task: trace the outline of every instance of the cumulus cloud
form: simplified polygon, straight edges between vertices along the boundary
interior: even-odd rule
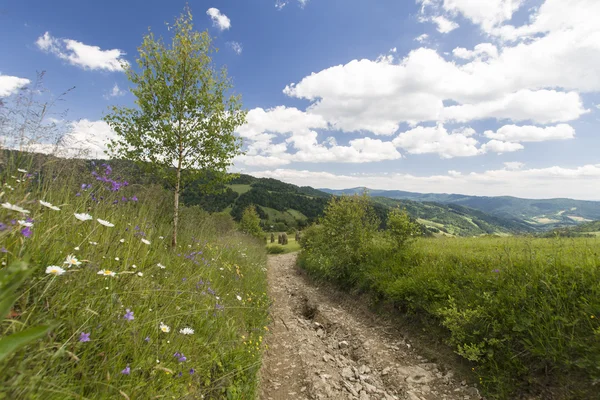
[[[427,41],[429,37],[429,35],[427,34],[422,34],[418,36],[414,39],[414,40],[420,43],[423,43]]]
[[[435,23],[437,26],[437,31],[441,33],[448,33],[458,28],[459,24],[442,16],[437,16],[432,18],[431,17],[431,22]]]
[[[481,146],[482,152],[490,152],[502,154],[503,153],[512,152],[524,149],[524,146],[518,143],[500,141],[498,140],[492,140]]]
[[[518,10],[525,0],[488,0],[484,1],[462,0],[443,0],[441,6],[445,11],[455,15],[460,14],[467,19],[481,27],[484,31],[488,32],[500,24],[511,19],[514,13]]]
[[[119,71],[123,71],[123,65],[127,65],[127,61],[122,57],[126,54],[120,49],[102,50],[101,47],[88,45],[78,41],[70,39],[59,39],[51,36],[49,32],[46,32],[36,40],[36,44],[38,48],[45,52],[53,54],[73,65],[85,69],[96,70]]]
[[[526,165],[522,162],[504,162],[505,168],[509,170],[517,170],[521,169]]]
[[[575,136],[575,129],[567,124],[561,124],[554,126],[543,127],[529,126],[506,125],[502,127],[495,132],[491,131],[484,132],[485,136],[491,139],[502,140],[514,142],[539,142],[551,140],[560,140],[573,139]]]
[[[0,98],[9,96],[18,92],[18,90],[26,86],[30,83],[30,80],[25,78],[21,78],[13,76],[4,75],[0,74]]]
[[[457,171],[451,171],[445,175],[418,176],[400,173],[378,174],[337,174],[304,170],[280,169],[251,172],[253,176],[273,178],[298,185],[322,188],[342,189],[352,187],[364,186],[374,189],[401,190],[429,193],[465,193],[486,196],[500,196],[507,195],[530,198],[546,198],[565,197],[588,200],[600,200],[595,182],[600,178],[600,164],[590,164],[571,168],[555,166],[533,169],[503,169],[461,174]]]
[[[414,154],[423,154],[432,153],[437,154],[442,158],[465,157],[479,155],[481,152],[477,146],[479,141],[471,137],[472,133],[469,129],[465,135],[461,130],[450,134],[442,124],[435,127],[424,127],[420,126],[405,132],[400,133],[393,141],[394,145],[405,150],[409,153]]]
[[[221,13],[219,9],[215,8],[210,8],[205,12],[211,19],[213,23],[213,26],[217,27],[221,31],[229,29],[231,26],[231,21],[226,15]]]
[[[275,7],[279,10],[283,9],[290,1],[291,0],[276,0],[275,3]],[[309,0],[297,0],[300,7],[301,8],[303,8],[308,4]]]

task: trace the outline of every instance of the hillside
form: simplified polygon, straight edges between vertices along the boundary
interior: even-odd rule
[[[240,175],[223,188],[223,192],[215,195],[206,195],[199,190],[197,185],[192,185],[182,194],[183,201],[188,205],[198,205],[210,212],[228,212],[236,219],[240,218],[244,208],[251,204],[255,205],[260,216],[264,230],[286,231],[292,228],[303,228],[321,216],[331,194],[309,187],[300,187],[269,178],[257,178],[247,175]],[[486,234],[508,234],[520,232],[529,232],[533,230],[527,223],[511,218],[497,217],[459,205],[447,205],[431,202],[422,202],[390,199],[385,197],[374,197],[375,212],[385,226],[386,215],[390,208],[399,206],[406,209],[409,214],[425,227],[431,235],[472,236]]]
[[[424,202],[432,202],[464,206],[481,211],[490,215],[515,221],[539,231],[568,226],[573,226],[582,223],[600,219],[600,201],[586,201],[560,198],[556,199],[526,199],[508,196],[491,197],[485,196],[472,196],[456,194],[438,194],[430,193],[426,194],[394,190],[378,190],[366,189],[372,197],[383,197]],[[336,195],[360,193],[367,188],[353,188],[341,190],[321,189],[322,191]]]

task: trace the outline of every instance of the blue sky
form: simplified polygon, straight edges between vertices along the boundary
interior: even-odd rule
[[[237,132],[244,138],[247,155],[235,159],[234,170],[315,187],[342,188],[360,186],[384,189],[488,195],[510,195],[534,198],[561,197],[600,200],[599,118],[600,114],[600,30],[593,18],[600,14],[600,4],[594,0],[490,0],[482,3],[465,0],[381,0],[369,2],[354,0],[246,0],[189,1],[198,31],[208,29],[220,50],[213,59],[217,65],[226,65],[248,113],[248,123]],[[46,71],[45,86],[55,95],[75,85],[61,106],[70,109],[66,119],[57,122],[64,125],[77,144],[85,143],[96,156],[113,133],[101,119],[110,104],[133,104],[125,75],[118,67],[117,58],[135,62],[138,47],[149,26],[157,34],[168,36],[164,23],[171,22],[182,11],[185,1],[108,1],[98,2],[64,1],[5,1],[0,9],[0,35],[11,38],[0,42],[0,97],[10,97],[39,71]]]

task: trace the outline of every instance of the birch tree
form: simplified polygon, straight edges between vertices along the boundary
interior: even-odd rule
[[[170,184],[174,192],[172,247],[177,246],[177,237],[180,194],[185,185],[200,178],[204,183],[203,190],[209,192],[228,181],[227,169],[232,163],[233,157],[241,152],[241,140],[234,135],[234,130],[245,122],[246,112],[242,110],[241,98],[231,93],[233,86],[225,68],[215,69],[211,56],[216,50],[208,33],[194,31],[192,15],[188,7],[168,30],[173,34],[169,45],[149,31],[138,50],[139,54],[135,64],[122,64],[131,85],[136,107],[112,107],[110,112],[104,119],[117,134],[108,146],[108,152],[111,156],[134,161],[158,174]]]

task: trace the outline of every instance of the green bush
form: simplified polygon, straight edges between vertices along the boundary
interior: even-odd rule
[[[420,239],[399,253],[390,250],[397,236],[388,232],[376,234],[370,244],[362,247],[363,264],[355,270],[355,285],[391,301],[400,308],[429,321],[437,321],[447,332],[446,340],[461,356],[473,363],[474,370],[488,398],[513,399],[520,393],[550,391],[556,399],[591,399],[598,395],[596,386],[600,382],[600,254],[597,250],[600,245],[600,238],[555,239],[499,238],[457,238]],[[326,237],[324,227],[311,227],[304,232],[301,265],[310,272],[334,279],[328,270],[336,267],[336,258],[345,256],[343,248],[329,247],[327,253],[321,243]]]
[[[267,246],[267,253],[270,254],[282,254],[285,252],[285,248],[283,246],[279,245],[269,245],[271,246]]]
[[[231,230],[230,218],[223,224],[223,216],[212,216],[195,208],[183,208],[178,247],[171,250],[167,238],[171,231],[170,214],[161,212],[172,199],[158,186],[127,185],[113,177],[126,175],[105,165],[92,166],[89,162],[43,158],[37,169],[37,160],[21,156],[5,158],[0,181],[5,182],[0,199],[1,272],[16,262],[27,261],[32,273],[19,287],[8,317],[0,315],[0,343],[51,321],[55,323],[53,329],[0,361],[0,399],[129,398],[250,398],[255,393],[269,303],[266,293],[265,255],[264,244]]]
[[[244,211],[240,223],[240,227],[241,231],[250,235],[254,237],[258,238],[262,237],[264,233],[260,226],[260,218],[256,212],[256,208],[252,205],[249,205]]]

